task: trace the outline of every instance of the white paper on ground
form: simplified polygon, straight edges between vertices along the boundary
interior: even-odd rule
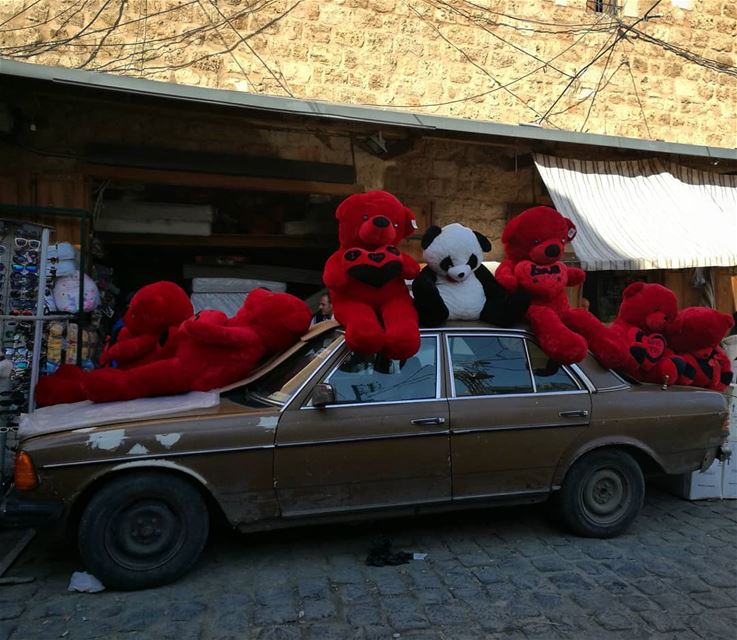
[[[68,588],[68,591],[72,591],[94,593],[100,592],[105,590],[105,586],[93,575],[86,572],[73,572]]]

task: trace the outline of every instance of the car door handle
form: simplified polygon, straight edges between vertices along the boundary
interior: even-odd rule
[[[439,425],[445,423],[445,418],[441,417],[430,417],[428,418],[424,418],[412,419],[411,423],[415,425]]]
[[[559,417],[586,417],[590,413],[586,410],[573,410],[571,411],[565,411],[559,412]]]

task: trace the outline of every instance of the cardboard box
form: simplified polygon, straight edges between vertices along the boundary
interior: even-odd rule
[[[689,500],[716,499],[737,499],[737,459],[734,458],[726,462],[715,460],[709,468],[702,473],[698,471],[674,476],[667,476],[659,483],[661,487],[679,497]]]

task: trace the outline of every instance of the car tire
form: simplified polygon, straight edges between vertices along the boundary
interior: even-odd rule
[[[645,488],[644,476],[638,464],[630,454],[619,450],[608,450],[589,453],[577,461],[569,471],[557,496],[556,502],[563,525],[573,532],[584,537],[607,538],[619,535],[627,529],[640,511],[644,500]]]
[[[131,590],[153,587],[172,582],[187,572],[199,558],[207,540],[210,522],[208,510],[202,495],[192,484],[177,476],[146,472],[115,477],[95,493],[82,513],[78,530],[78,545],[82,559],[89,571],[107,587],[118,589]]]

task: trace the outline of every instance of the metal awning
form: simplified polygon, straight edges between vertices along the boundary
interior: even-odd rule
[[[737,176],[702,171],[657,159],[620,162],[600,161],[585,161],[535,154],[535,163],[557,209],[576,223],[578,234],[571,244],[583,268],[589,270],[626,270],[675,269],[716,266],[727,267],[737,265]]]

